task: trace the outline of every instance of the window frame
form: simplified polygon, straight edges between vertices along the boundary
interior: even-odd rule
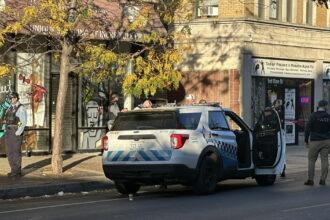
[[[225,123],[226,127],[221,127],[221,129],[219,130],[224,131],[230,131],[230,127],[227,120],[225,115],[223,111],[219,110],[209,110],[208,113],[208,128],[209,126],[210,130],[214,130],[216,129],[212,129],[211,122],[211,113],[220,113],[220,116],[221,114],[223,120]],[[217,130],[218,132],[218,129]]]
[[[195,17],[198,18],[208,17],[212,18],[220,16],[219,15],[219,1],[217,0],[197,0],[196,3],[195,11],[196,15]],[[207,12],[202,14],[200,14],[201,8],[206,8]],[[210,14],[210,11],[212,7],[212,10],[216,10],[216,13],[214,14]],[[217,3],[212,3],[215,2]]]

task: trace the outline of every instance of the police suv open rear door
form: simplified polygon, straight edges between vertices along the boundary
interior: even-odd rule
[[[284,135],[281,126],[280,119],[278,113],[273,109],[269,108],[263,111],[253,131],[253,138],[252,157],[255,167],[255,175],[271,175],[275,178],[275,174],[279,174],[283,171],[285,163],[285,144]]]

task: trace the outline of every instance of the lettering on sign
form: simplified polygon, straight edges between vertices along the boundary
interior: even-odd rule
[[[267,77],[271,76],[275,77],[298,78],[313,78],[314,68],[315,66],[313,62],[294,61],[282,60],[277,60],[253,58],[252,61],[253,65],[252,66],[252,74],[250,75],[257,76],[263,76]],[[272,83],[275,84],[279,84],[277,83]]]

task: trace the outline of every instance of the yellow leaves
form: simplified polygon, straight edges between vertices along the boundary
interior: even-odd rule
[[[127,74],[127,75],[124,80],[123,85],[125,88],[129,88],[133,86],[133,84],[134,86],[137,79],[138,79],[136,75],[134,74]]]
[[[0,47],[4,45],[5,41],[5,37],[3,33],[0,33]]]
[[[23,16],[21,20],[22,24],[25,25],[31,22],[31,21],[35,21],[36,17],[37,19],[39,15],[39,9],[34,6],[29,6],[25,7],[23,11],[24,11]]]
[[[11,71],[13,71],[15,68],[10,64],[6,64],[2,63],[1,65],[0,63],[0,78],[2,78],[2,77],[10,75]]]
[[[100,54],[100,59],[101,63],[105,64],[114,63],[115,63],[117,59],[117,56],[114,52],[110,51],[105,51],[104,53]]]
[[[1,31],[1,34],[12,33],[13,33],[17,34],[22,28],[22,24],[20,22],[16,22],[10,25],[7,25],[5,29]]]

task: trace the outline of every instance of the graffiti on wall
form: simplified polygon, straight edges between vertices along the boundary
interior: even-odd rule
[[[95,127],[100,127],[102,126],[103,114],[101,114],[100,110],[101,108],[96,101],[89,101],[86,105],[86,115],[87,125],[88,129],[84,132],[83,137],[83,142],[82,146],[83,148],[92,149],[97,147],[96,144],[101,138],[101,130],[97,129],[92,129]]]
[[[20,102],[26,106],[27,110],[27,115],[28,119],[27,126],[36,127],[41,127],[45,125],[46,106],[45,101],[45,96],[47,92],[43,85],[44,85],[45,67],[45,57],[41,55],[38,60],[34,58],[28,53],[18,53],[17,60],[17,64],[28,64],[18,69],[17,78],[17,91],[20,96]]]
[[[0,103],[0,113],[1,123],[0,121],[1,127],[0,125],[1,129],[2,130],[6,129],[6,125],[4,122],[3,124],[4,116],[7,110],[10,106],[11,105],[10,100],[8,95],[2,103]],[[4,131],[0,131],[0,138],[4,136]]]
[[[18,70],[16,75],[17,91],[20,96],[20,102],[26,107],[27,111],[27,126],[32,127],[42,127],[46,126],[46,101],[45,97],[47,92],[44,86],[45,81],[46,67],[46,61],[45,56],[36,55],[34,57],[30,53],[17,53],[17,63],[23,65]],[[26,131],[25,134],[26,138],[22,146],[23,149],[27,149],[31,150],[36,148],[37,144],[37,131]],[[38,57],[38,59],[34,58],[35,57]]]
[[[82,101],[84,111],[83,126],[88,128],[83,132],[82,144],[81,148],[88,149],[93,149],[101,147],[97,145],[101,138],[102,130],[98,129],[93,129],[93,127],[103,127],[106,123],[107,107],[106,109],[108,99],[105,87],[103,84],[95,84],[83,78],[82,89],[83,92]]]
[[[4,84],[0,85],[0,95],[6,95],[12,92],[12,89],[13,85],[11,80],[9,79],[7,84]]]

